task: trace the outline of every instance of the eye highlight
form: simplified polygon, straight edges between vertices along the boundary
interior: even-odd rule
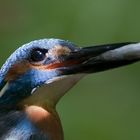
[[[37,49],[32,50],[30,57],[30,60],[33,62],[38,62],[43,61],[46,57],[46,53],[49,51],[45,49],[41,49],[37,48]]]

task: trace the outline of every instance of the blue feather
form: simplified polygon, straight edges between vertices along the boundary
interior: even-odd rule
[[[36,140],[40,139],[49,140],[48,136],[45,134],[41,132],[40,131],[27,117],[24,113],[24,112],[19,111],[15,110],[11,111],[0,111],[0,126],[2,126],[2,128],[0,132],[0,138],[1,140],[10,139],[18,140],[22,139],[27,140]]]

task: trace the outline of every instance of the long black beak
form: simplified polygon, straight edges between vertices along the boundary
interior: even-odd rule
[[[68,66],[61,68],[59,68],[62,73],[62,74],[66,75],[70,74],[85,73],[93,73],[103,71],[110,69],[115,68],[126,65],[136,62],[140,60],[140,43],[118,43],[116,44],[110,44],[97,46],[81,48],[76,51],[71,53],[66,59],[67,62],[70,62]]]

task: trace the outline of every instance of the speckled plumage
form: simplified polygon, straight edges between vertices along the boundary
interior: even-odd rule
[[[63,133],[61,123],[58,115],[55,109],[55,107],[60,98],[72,87],[84,76],[88,73],[92,73],[102,71],[113,68],[133,63],[140,59],[140,43],[123,43],[104,45],[93,47],[82,48],[78,48],[71,42],[58,39],[43,39],[41,40],[36,40],[22,46],[18,49],[10,56],[2,67],[0,71],[0,128],[2,128],[0,131],[0,139],[3,140],[39,140],[63,140]]]
[[[36,47],[46,48],[48,49],[54,46],[55,45],[64,45],[65,47],[65,43],[67,43],[66,45],[73,49],[73,47],[72,43],[66,42],[62,40],[57,39],[53,39],[47,40],[49,39],[45,39],[41,40],[38,40],[24,45],[18,49],[11,55],[3,66],[0,71],[0,89],[2,89],[5,85],[6,87],[4,93],[1,97],[0,100],[0,109],[3,110],[4,108],[8,110],[5,114],[2,110],[0,116],[0,126],[5,126],[5,130],[0,132],[0,133],[4,135],[4,136],[0,135],[1,138],[2,136],[2,139],[9,137],[11,137],[12,134],[15,139],[20,139],[17,137],[24,137],[25,140],[31,137],[30,139],[38,139],[38,137],[44,139],[42,138],[49,140],[48,136],[47,136],[38,130],[38,134],[37,132],[35,133],[31,131],[36,128],[35,127],[27,118],[27,116],[24,112],[20,112],[17,108],[16,104],[18,103],[25,98],[26,98],[32,94],[32,90],[35,88],[40,86],[48,80],[54,77],[58,73],[54,70],[50,71],[48,71],[46,75],[44,75],[44,71],[39,71],[35,69],[31,69],[21,75],[17,75],[15,79],[6,78],[8,73],[10,70],[15,64],[19,65],[28,59],[31,50]],[[26,130],[25,132],[24,125],[25,126],[30,123],[30,133]],[[16,111],[9,112],[9,108],[14,108],[15,110]],[[21,133],[17,132],[17,128],[21,127],[20,129]],[[6,137],[5,136],[6,129],[10,129],[7,133]],[[24,65],[20,67],[21,69],[27,66],[25,65]],[[17,69],[14,70],[16,75],[17,74],[19,73],[16,73]],[[17,121],[12,121],[10,120],[14,119]],[[40,74],[37,73],[40,72]],[[8,85],[5,84],[9,83],[8,84]],[[29,127],[29,125],[26,126]],[[19,123],[20,120],[20,125]],[[3,125],[6,124],[8,125]]]
[[[4,85],[3,83],[7,82],[2,78],[6,78],[6,76],[9,70],[13,65],[23,63],[29,57],[30,53],[31,50],[36,47],[41,46],[41,48],[45,48],[49,49],[56,45],[60,45],[64,46],[66,45],[72,49],[72,50],[74,49],[74,45],[72,43],[57,39],[43,39],[41,40],[33,41],[30,43],[26,44],[22,46],[13,53],[8,59],[1,69],[0,74],[0,85]],[[22,92],[21,99],[23,99],[25,97],[29,96],[33,88],[34,88],[41,85],[42,83],[51,78],[53,77],[51,76],[57,75],[57,73],[54,69],[54,71],[46,72],[49,74],[45,75],[44,74],[43,72],[42,75],[40,71],[40,76],[41,80],[39,82],[39,75],[33,73],[35,73],[39,72],[33,69],[32,70],[24,73],[24,77],[20,77],[20,74],[18,78],[10,81],[12,83],[12,87],[11,88],[9,84],[10,94],[13,92],[14,95],[14,99],[7,100],[8,103],[11,102],[10,107],[13,101],[17,102],[15,97],[17,93],[19,97],[19,93],[21,90]],[[10,98],[9,92],[8,90],[4,97],[0,98],[0,104],[4,102],[6,103],[5,98],[7,98],[7,96]],[[24,65],[20,67],[22,68],[21,69],[25,67],[25,65]],[[16,92],[15,94],[14,91],[16,88]],[[33,77],[34,75],[34,79],[29,77]],[[22,85],[22,87],[18,86],[21,85]],[[45,81],[43,81],[43,77],[44,79]],[[15,72],[17,70],[16,68]],[[22,89],[22,90],[20,89],[21,87]],[[20,98],[16,99],[19,100],[19,99]],[[19,89],[19,92],[17,92],[18,91]],[[25,96],[24,94],[25,92]]]

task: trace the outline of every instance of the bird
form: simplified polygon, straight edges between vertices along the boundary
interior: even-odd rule
[[[63,127],[62,129],[61,121],[57,112],[56,107],[57,103],[64,95],[68,91],[80,80],[87,75],[90,74],[107,70],[131,64],[140,60],[140,43],[136,42],[116,43],[112,44],[94,45],[87,47],[80,47],[71,42],[66,40],[58,39],[50,38],[52,39],[41,39],[32,41],[23,45],[16,50],[6,61],[3,65],[0,70],[0,138],[2,140],[64,140]]]

